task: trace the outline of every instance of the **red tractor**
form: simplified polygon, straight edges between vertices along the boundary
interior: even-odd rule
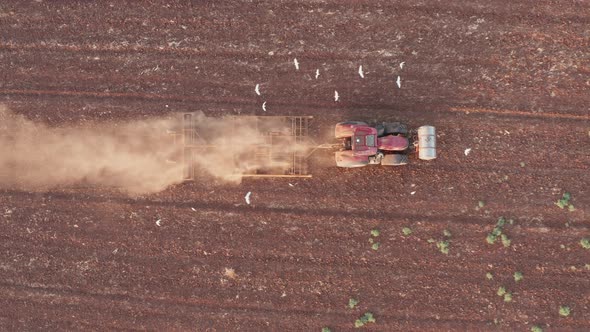
[[[342,146],[335,154],[336,166],[349,168],[365,166],[371,164],[378,164],[391,166],[404,165],[408,163],[408,155],[414,151],[418,151],[420,160],[430,160],[436,158],[435,130],[434,126],[423,126],[418,128],[417,133],[418,138],[417,142],[412,142],[406,125],[396,122],[379,124],[371,127],[366,122],[355,121],[339,122],[335,128],[335,136],[342,141]]]

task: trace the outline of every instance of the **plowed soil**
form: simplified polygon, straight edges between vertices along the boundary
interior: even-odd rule
[[[499,330],[527,331],[534,325],[557,331],[590,330],[590,254],[578,241],[590,235],[589,205],[590,131],[590,4],[586,1],[242,1],[213,1],[183,2],[154,0],[145,2],[3,1],[0,5],[0,103],[32,120],[58,127],[105,120],[126,121],[200,110],[211,116],[243,114],[312,115],[316,142],[328,139],[334,124],[342,120],[403,121],[414,127],[428,123],[438,128],[438,159],[429,163],[413,159],[408,167],[339,169],[330,163],[331,156],[316,152],[312,161],[313,179],[248,179],[235,185],[205,177],[151,195],[131,196],[116,188],[73,186],[38,192],[4,188],[0,193],[0,330],[108,330],[285,331],[354,330],[354,321],[368,310],[377,318],[362,329],[378,331]],[[515,220],[503,228],[512,245],[485,243],[499,216]],[[570,212],[554,205],[564,192],[570,192],[576,211]],[[380,229],[378,251],[370,248],[371,229]],[[449,254],[442,254],[432,242],[449,239]],[[502,285],[513,294],[512,303],[495,294]],[[571,315],[561,318],[558,306],[570,306]],[[350,297],[360,301],[355,309],[346,308]],[[524,280],[515,283],[513,272],[523,272]],[[243,196],[250,191],[252,203],[247,206]],[[402,234],[402,227],[412,228],[409,237]],[[261,97],[254,93],[255,85],[260,84]],[[362,64],[365,78],[357,73]]]

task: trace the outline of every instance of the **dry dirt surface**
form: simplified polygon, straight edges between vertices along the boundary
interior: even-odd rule
[[[314,135],[319,143],[330,135],[334,123],[345,120],[403,121],[414,127],[428,123],[437,127],[439,159],[396,168],[337,169],[320,150],[314,157],[312,179],[250,179],[234,185],[206,177],[149,194],[130,195],[117,188],[76,184],[34,191],[12,186],[0,190],[0,330],[119,330],[286,331],[355,330],[354,321],[369,311],[377,321],[360,328],[373,331],[482,330],[529,331],[534,324],[548,331],[590,331],[590,252],[580,245],[581,238],[590,238],[589,210],[590,126],[590,3],[586,1],[383,1],[159,1],[6,1],[0,3],[0,102],[11,111],[52,127],[93,125],[94,121],[127,122],[200,110],[209,115],[314,115]],[[502,229],[512,243],[485,243],[500,216],[514,220]],[[566,192],[571,193],[572,213],[553,204]],[[513,294],[511,303],[496,294],[500,286]],[[441,241],[448,241],[448,255],[436,248]],[[568,317],[559,316],[560,305],[572,309]],[[350,297],[360,302],[353,310],[347,307]],[[525,277],[517,283],[512,274],[519,271]],[[381,247],[372,251],[370,238]],[[243,198],[251,191],[250,206]],[[253,91],[259,83],[261,96]],[[364,79],[357,71],[363,65]]]

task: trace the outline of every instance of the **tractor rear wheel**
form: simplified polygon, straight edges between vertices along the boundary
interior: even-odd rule
[[[367,125],[366,123],[359,121],[344,121],[346,122],[341,122],[337,124],[336,123],[335,137],[338,139],[349,137],[353,134],[351,129],[347,127],[343,127],[343,126],[354,125],[363,125],[361,126]]]
[[[341,122],[337,124],[339,125],[367,125],[367,123],[360,121],[344,121],[346,122]]]
[[[385,155],[381,161],[381,164],[387,166],[399,166],[408,164],[408,156],[404,154],[387,154],[389,155]]]
[[[338,167],[349,168],[354,168],[361,167],[369,165],[369,161],[368,159],[366,160],[359,161],[357,160],[350,160],[336,162]]]
[[[384,123],[385,130],[384,131],[384,135],[407,135],[408,133],[407,126],[404,124],[397,122],[393,122],[395,123]]]

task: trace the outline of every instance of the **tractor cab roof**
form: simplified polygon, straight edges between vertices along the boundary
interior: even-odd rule
[[[377,145],[377,131],[375,128],[367,126],[355,126],[352,133],[351,140],[351,146],[353,151],[363,151],[376,149]]]
[[[356,135],[356,134],[351,137],[353,149],[355,148],[353,147],[375,147],[376,145],[376,136],[374,133],[373,135],[369,134],[369,135],[364,134]]]

